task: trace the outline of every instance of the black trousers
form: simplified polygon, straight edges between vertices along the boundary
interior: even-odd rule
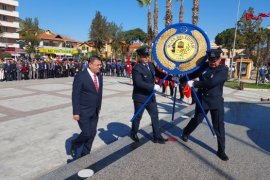
[[[78,122],[81,132],[79,136],[74,140],[72,145],[75,149],[83,145],[82,154],[81,152],[81,157],[86,155],[90,153],[94,139],[96,135],[97,131],[97,126],[98,118],[96,114],[94,116],[88,117],[80,116],[80,120]]]
[[[210,109],[211,118],[212,120],[213,128],[215,132],[217,137],[218,149],[219,152],[225,152],[225,137],[224,118],[224,108],[222,107],[223,108],[214,109]],[[196,105],[194,119],[193,117],[184,129],[183,128],[183,133],[187,135],[190,135],[204,119],[204,116],[200,109],[198,105]],[[205,110],[206,115],[209,111],[209,109],[205,109]]]
[[[147,104],[145,108],[150,116],[152,125],[153,132],[153,136],[157,138],[158,138],[161,136],[159,122],[157,106],[156,100],[155,99],[151,99],[148,104]],[[144,111],[144,109],[143,109],[134,120],[132,123],[132,130],[131,132],[135,134],[137,133],[139,129],[139,125]],[[134,114],[137,112],[143,103],[142,102],[138,102],[134,101],[134,107],[135,111]]]

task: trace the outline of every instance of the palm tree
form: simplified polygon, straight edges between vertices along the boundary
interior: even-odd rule
[[[151,3],[152,0],[137,0],[137,1],[141,7],[146,6],[148,6],[148,12],[147,16],[148,20],[148,25],[147,29],[148,37],[148,45],[150,45],[151,47],[152,41],[152,33],[153,35],[152,28],[152,18],[151,11],[150,7]]]
[[[184,1],[185,0],[180,0],[180,6],[179,17],[179,21],[180,23],[183,22],[184,14],[184,3],[183,5]]]
[[[192,16],[192,24],[197,26],[198,25],[199,11],[199,0],[193,0]]]
[[[166,27],[172,24],[172,0],[166,0],[166,8],[165,23],[165,27]]]
[[[157,36],[158,32],[158,0],[155,0],[154,7],[154,37],[152,38],[155,38]]]

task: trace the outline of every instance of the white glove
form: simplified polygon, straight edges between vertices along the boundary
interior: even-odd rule
[[[194,82],[195,81],[191,80],[187,82],[189,86],[189,87],[193,87],[194,86]]]
[[[156,84],[154,86],[154,90],[157,91],[160,89],[160,86]]]
[[[179,77],[175,76],[173,76],[172,79],[174,82],[179,82]]]
[[[178,83],[175,82],[174,84],[174,88],[178,87]]]

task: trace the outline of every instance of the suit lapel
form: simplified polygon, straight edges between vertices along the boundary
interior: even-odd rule
[[[100,73],[96,76],[98,77],[99,85],[98,93],[100,93],[102,89],[103,84],[102,83],[102,77]]]
[[[86,82],[91,88],[92,90],[93,88],[96,93],[95,86],[93,80],[91,76],[87,70],[85,70],[86,75],[85,76],[87,77],[87,81]]]
[[[141,63],[142,68],[144,72],[146,72],[150,75],[152,75],[151,71],[152,70],[148,70],[152,68],[149,67],[149,69],[148,68],[145,64]]]

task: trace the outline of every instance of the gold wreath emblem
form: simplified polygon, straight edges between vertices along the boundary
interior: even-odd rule
[[[197,30],[191,31],[192,36],[188,34],[179,33],[181,34],[175,34],[178,29],[170,28],[165,32],[161,35],[156,44],[156,48],[155,49],[157,57],[161,64],[166,68],[170,70],[174,70],[176,68],[181,71],[187,71],[192,69],[196,67],[203,60],[207,50],[207,43],[201,32]],[[177,68],[176,63],[181,63]]]

